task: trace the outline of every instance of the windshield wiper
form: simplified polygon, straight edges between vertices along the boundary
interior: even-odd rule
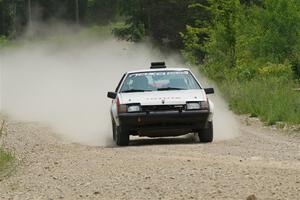
[[[156,90],[160,91],[173,90],[187,90],[184,88],[180,88],[170,87],[166,87],[164,88],[159,88]]]
[[[122,91],[122,93],[126,93],[139,92],[148,92],[153,90],[145,90],[135,89],[131,89],[129,90]]]

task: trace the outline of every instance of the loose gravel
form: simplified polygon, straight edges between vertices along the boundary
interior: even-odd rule
[[[11,176],[0,179],[0,199],[142,199],[231,199],[286,199],[295,200],[300,199],[300,140],[298,136],[285,133],[281,130],[267,128],[262,126],[258,121],[241,117],[240,136],[230,140],[215,142],[211,144],[200,144],[194,141],[192,137],[165,139],[134,139],[129,147],[120,148],[116,147],[94,147],[61,142],[50,129],[34,123],[8,122],[8,133],[5,139],[5,145],[16,153],[18,166]]]

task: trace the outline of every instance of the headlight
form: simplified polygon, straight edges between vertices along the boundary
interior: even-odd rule
[[[186,105],[186,109],[189,110],[198,110],[202,107],[200,107],[200,102],[190,102],[192,103],[187,103]]]
[[[189,110],[208,110],[209,108],[209,106],[208,101],[202,101],[200,102],[188,102],[186,105],[186,109]]]
[[[141,111],[141,107],[138,105],[129,105],[127,109],[127,112],[140,112]]]

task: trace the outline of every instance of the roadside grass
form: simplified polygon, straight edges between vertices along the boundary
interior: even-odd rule
[[[277,122],[284,122],[290,124],[300,124],[300,92],[292,89],[298,87],[294,81],[285,79],[281,79],[277,77],[272,77],[270,78],[256,78],[249,81],[239,82],[238,81],[232,82],[226,82],[222,84],[221,89],[225,95],[229,103],[231,109],[238,114],[248,114],[253,117],[258,117],[269,125],[273,125]]]
[[[0,49],[6,47],[7,46],[9,42],[7,38],[3,36],[0,35]]]
[[[3,147],[1,146],[1,142],[0,145],[0,177],[7,172],[7,169],[9,172],[9,167],[10,169],[12,162],[13,164],[14,157],[13,153],[7,150]],[[6,132],[5,121],[3,120],[0,125],[0,142]]]
[[[8,170],[7,169],[10,165],[12,162],[14,158],[13,154],[10,152],[6,150],[2,147],[0,147],[0,176],[4,170]]]

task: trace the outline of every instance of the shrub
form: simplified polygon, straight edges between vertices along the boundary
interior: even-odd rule
[[[8,44],[8,40],[5,36],[1,36],[0,34],[0,48],[4,47]]]
[[[266,66],[262,67],[258,69],[259,75],[259,76],[264,77],[280,77],[288,79],[292,78],[293,71],[291,65],[277,64],[267,63]]]

